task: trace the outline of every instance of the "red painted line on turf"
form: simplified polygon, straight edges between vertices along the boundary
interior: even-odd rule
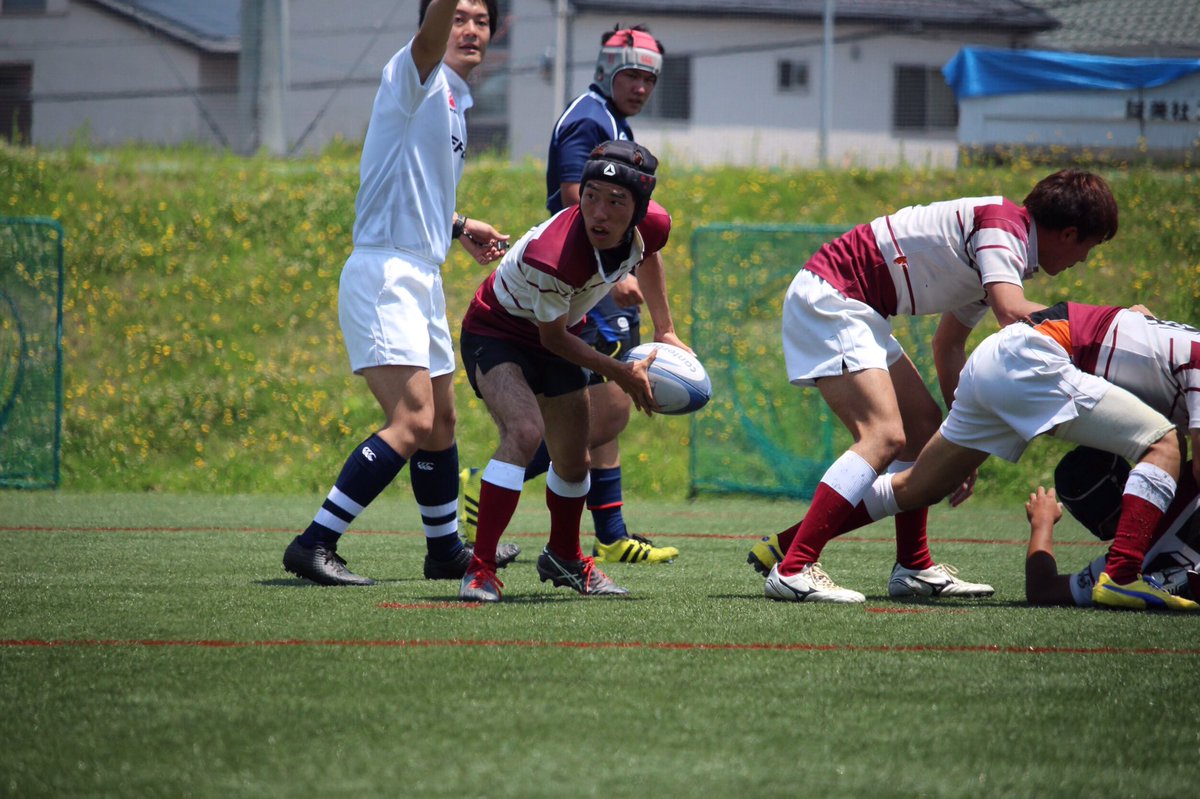
[[[179,526],[168,527],[64,526],[59,527],[34,525],[16,526],[0,526],[0,532],[66,533],[197,533],[296,534],[295,528],[225,527]],[[1024,539],[983,539],[963,537],[942,537],[932,536],[927,540],[936,544],[971,544],[995,546],[1026,546],[1028,541]],[[750,542],[757,541],[761,537],[736,534],[672,533],[649,533],[653,538],[684,539],[735,540]],[[398,531],[355,529],[350,531],[350,536],[392,536],[410,537],[424,536],[422,531]],[[838,541],[861,543],[892,544],[895,538],[882,537],[876,538],[846,535],[837,537]],[[1105,546],[1107,542],[1095,541],[1055,541],[1055,547],[1096,547]],[[527,538],[546,539],[547,532],[505,532],[505,538]]]
[[[476,609],[482,606],[482,602],[441,602],[407,603],[383,602],[376,606],[382,609],[417,610],[440,609],[458,610],[465,609]]]
[[[970,646],[819,644],[797,643],[786,644],[748,643],[652,642],[497,640],[454,639],[431,640],[413,639],[387,640],[355,639],[323,639],[311,640],[291,639],[244,641],[217,640],[101,639],[48,640],[42,639],[0,639],[0,647],[11,648],[157,647],[168,648],[203,648],[242,649],[290,647],[444,648],[504,647],[536,649],[618,649],[660,651],[705,651],[830,652],[986,654],[1157,655],[1179,655],[1200,656],[1200,648],[1170,649],[1166,648],[1019,646],[982,645]]]
[[[966,609],[921,608],[911,608],[869,607],[864,610],[869,613],[884,614],[912,614],[939,613],[944,615],[951,614],[964,614],[972,612]]]

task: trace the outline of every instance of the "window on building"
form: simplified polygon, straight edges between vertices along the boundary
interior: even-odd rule
[[[33,67],[28,64],[0,64],[0,138],[11,143],[26,144],[30,142],[32,123],[32,105],[31,96]]]
[[[809,68],[806,62],[786,60],[778,60],[777,65],[777,88],[780,93],[807,93],[809,89]]]
[[[893,128],[898,131],[913,132],[938,132],[956,129],[958,122],[958,109],[953,92],[946,83],[940,68],[914,65],[896,65],[894,75],[893,110]]]
[[[46,12],[47,0],[0,0],[0,14],[41,14]]]
[[[654,92],[639,116],[643,118],[670,120],[687,120],[691,118],[691,65],[691,58],[686,56],[674,56],[668,55],[664,57],[662,69]]]

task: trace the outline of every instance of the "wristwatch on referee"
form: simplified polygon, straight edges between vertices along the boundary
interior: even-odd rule
[[[454,221],[452,224],[452,239],[459,239],[465,232],[465,226],[468,218],[463,215],[459,215],[456,211]]]

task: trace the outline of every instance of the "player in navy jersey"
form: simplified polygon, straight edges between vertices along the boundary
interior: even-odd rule
[[[1026,560],[1026,599],[1032,605],[1068,605],[1092,607],[1095,586],[1106,566],[1106,555],[1099,556],[1082,569],[1072,574],[1059,574],[1053,548],[1053,527],[1062,516],[1063,505],[1090,532],[1102,541],[1113,540],[1122,509],[1123,493],[1131,471],[1128,463],[1118,456],[1089,447],[1077,447],[1062,458],[1055,470],[1055,488],[1038,487],[1024,506],[1032,529]],[[1185,464],[1181,471],[1178,489],[1157,530],[1151,547],[1143,559],[1142,570],[1145,579],[1162,586],[1170,593],[1200,602],[1200,497],[1191,464]]]
[[[628,118],[639,114],[655,90],[662,66],[664,47],[642,26],[614,29],[603,34],[594,79],[588,90],[571,101],[555,125],[548,151],[546,208],[553,214],[579,202],[581,177],[589,155],[598,144],[610,140],[634,140]],[[629,534],[623,514],[622,470],[618,438],[629,422],[632,407],[628,395],[600,373],[591,373],[588,392],[591,404],[591,487],[587,501],[596,534],[593,556],[603,562],[666,563],[678,556],[677,548],[656,546],[644,536]],[[601,353],[618,358],[640,343],[640,305],[644,300],[636,275],[630,275],[615,284],[588,314],[579,335]],[[464,530],[469,539],[473,533],[474,510],[478,502],[478,470],[473,478],[469,471],[464,476]],[[672,320],[653,317],[656,340],[683,347],[670,325]],[[549,456],[542,445],[526,470],[526,481],[546,472]],[[657,260],[661,256],[656,252],[648,257]]]
[[[482,265],[499,258],[503,236],[490,225],[455,212],[456,189],[464,169],[466,145],[465,111],[473,104],[466,80],[483,58],[498,22],[496,0],[421,0],[419,32],[384,67],[363,148],[352,252],[344,266],[339,287],[339,318],[353,373],[361,374],[386,416],[385,426],[356,446],[310,526],[284,550],[284,569],[322,585],[370,585],[374,580],[352,573],[337,551],[339,539],[354,519],[388,486],[406,463],[412,460],[411,483],[426,535],[425,577],[432,579],[460,579],[472,557],[457,533],[458,464],[453,386],[455,361],[439,271],[454,238]],[[502,562],[517,556],[511,548],[501,553]]]
[[[879,476],[834,534],[839,535],[864,524],[905,510],[926,507],[946,496],[992,454],[1016,463],[1032,439],[1044,434],[1136,461],[1125,481],[1112,542],[1090,596],[1095,605],[1136,609],[1200,610],[1195,602],[1172,594],[1142,573],[1144,561],[1176,493],[1187,436],[1193,452],[1200,446],[1200,331],[1185,325],[1148,317],[1142,310],[1066,302],[1038,311],[984,339],[966,361],[950,413],[909,470]],[[1200,459],[1189,465],[1192,481],[1200,481]],[[786,591],[773,572],[767,583],[772,590]]]
[[[805,519],[754,546],[747,561],[768,576],[767,595],[777,599],[855,603],[865,601],[861,593],[838,586],[817,563],[822,551],[880,473],[908,468],[939,425],[941,413],[922,378],[892,333],[889,317],[939,314],[940,320],[931,344],[942,399],[951,407],[970,332],[990,310],[1002,327],[1044,307],[1025,298],[1024,281],[1040,269],[1053,277],[1085,259],[1093,247],[1117,234],[1118,210],[1108,185],[1099,176],[1079,170],[1063,170],[1040,180],[1020,206],[1000,196],[968,198],[909,207],[857,227],[819,249],[794,278],[784,302],[782,332],[788,380],[796,386],[816,386],[855,441],[823,474]],[[896,559],[887,587],[892,596],[922,594],[934,584],[937,596],[987,596],[993,588],[957,578],[952,567],[934,562],[926,538],[926,509],[922,506],[896,517]],[[975,478],[971,472],[951,501],[957,503],[969,496]]]
[[[668,213],[651,199],[658,162],[648,150],[630,141],[609,141],[594,149],[581,177],[581,202],[557,213],[522,237],[478,290],[463,320],[461,347],[468,378],[497,424],[501,442],[482,474],[474,557],[460,585],[460,599],[499,602],[503,585],[496,576],[498,543],[517,506],[529,461],[543,439],[551,456],[546,485],[546,502],[550,512],[550,540],[536,562],[540,578],[589,596],[627,594],[581,552],[580,522],[589,488],[589,372],[602,374],[629,395],[634,406],[650,414],[656,408],[646,370],[653,358],[630,363],[596,351],[577,335],[585,315],[620,280],[638,268],[651,313],[670,315],[661,262],[649,258],[667,243],[671,224]]]

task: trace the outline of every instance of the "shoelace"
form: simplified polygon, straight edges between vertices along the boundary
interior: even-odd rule
[[[934,569],[942,572],[955,581],[957,580],[958,569],[951,565],[943,563],[941,564],[936,564]]]
[[[474,572],[472,580],[468,586],[472,588],[481,588],[486,587],[488,583],[494,584],[498,588],[503,588],[504,585],[493,570],[486,568],[481,568]]]
[[[593,586],[593,575],[597,574],[601,577],[606,576],[595,568],[595,560],[591,557],[586,557],[581,560],[582,565],[583,585],[583,589],[585,593],[589,592]]]
[[[636,542],[652,547],[654,546],[652,541],[646,537],[638,534],[630,534],[630,538]]]
[[[1144,573],[1141,577],[1143,581],[1152,587],[1168,593],[1172,593],[1166,589],[1162,583],[1153,576]]]
[[[809,579],[815,584],[822,588],[829,589],[836,589],[840,588],[832,580],[823,569],[819,563],[813,563],[810,568],[809,573]]]
[[[653,546],[644,541],[633,539],[629,547],[635,557],[638,556],[643,556],[648,557],[653,547]]]
[[[335,550],[325,549],[325,560],[327,564],[331,562],[344,571],[347,563]]]

